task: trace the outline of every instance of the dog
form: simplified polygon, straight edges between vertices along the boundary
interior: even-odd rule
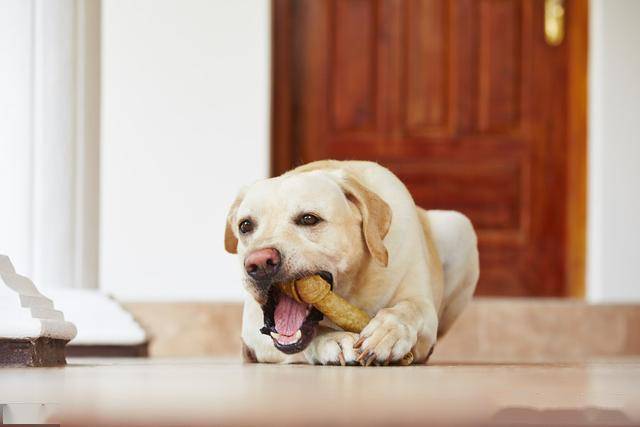
[[[323,160],[301,166],[278,177],[262,180],[242,189],[230,208],[225,226],[225,250],[239,255],[247,297],[244,302],[242,332],[244,361],[271,363],[302,363],[332,365],[372,364],[383,365],[398,362],[409,352],[413,353],[414,363],[425,363],[431,354],[437,339],[447,331],[471,299],[479,276],[479,264],[476,234],[469,219],[456,211],[425,210],[417,206],[404,184],[389,170],[374,162]],[[302,278],[317,273],[331,285],[333,291],[371,316],[371,322],[358,334],[339,330],[315,308],[296,301],[280,292],[276,284]]]

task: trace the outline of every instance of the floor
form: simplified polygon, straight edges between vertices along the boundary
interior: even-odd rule
[[[4,422],[60,422],[64,425],[329,425],[441,425],[461,424],[508,425],[640,425],[640,357],[621,360],[607,360],[576,364],[449,364],[441,362],[427,366],[397,367],[341,367],[244,365],[234,360],[206,359],[71,359],[66,368],[28,369],[10,368],[0,369],[0,404],[4,404]]]

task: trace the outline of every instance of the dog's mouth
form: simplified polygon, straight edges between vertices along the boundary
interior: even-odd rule
[[[273,284],[270,288],[267,301],[262,307],[264,318],[264,325],[260,330],[262,334],[269,335],[272,339],[276,348],[286,354],[293,354],[304,350],[315,336],[318,324],[323,318],[322,313],[311,305],[299,302],[280,291],[277,285]],[[333,287],[333,275],[325,270],[312,274],[318,274]],[[293,280],[311,275],[305,274],[296,276]]]

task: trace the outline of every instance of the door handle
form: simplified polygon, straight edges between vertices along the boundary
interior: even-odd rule
[[[564,0],[545,0],[544,21],[545,39],[547,43],[552,46],[557,46],[561,44],[565,35],[565,13]]]

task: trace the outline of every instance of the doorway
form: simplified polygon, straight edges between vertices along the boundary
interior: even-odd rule
[[[273,0],[273,80],[272,173],[276,175],[303,163],[326,158],[374,160],[391,169],[409,188],[417,204],[427,209],[456,209],[470,217],[478,233],[481,258],[481,277],[476,294],[506,296],[581,296],[584,291],[586,144],[587,0],[332,0]],[[549,40],[549,7],[559,7],[562,31],[560,39]]]

